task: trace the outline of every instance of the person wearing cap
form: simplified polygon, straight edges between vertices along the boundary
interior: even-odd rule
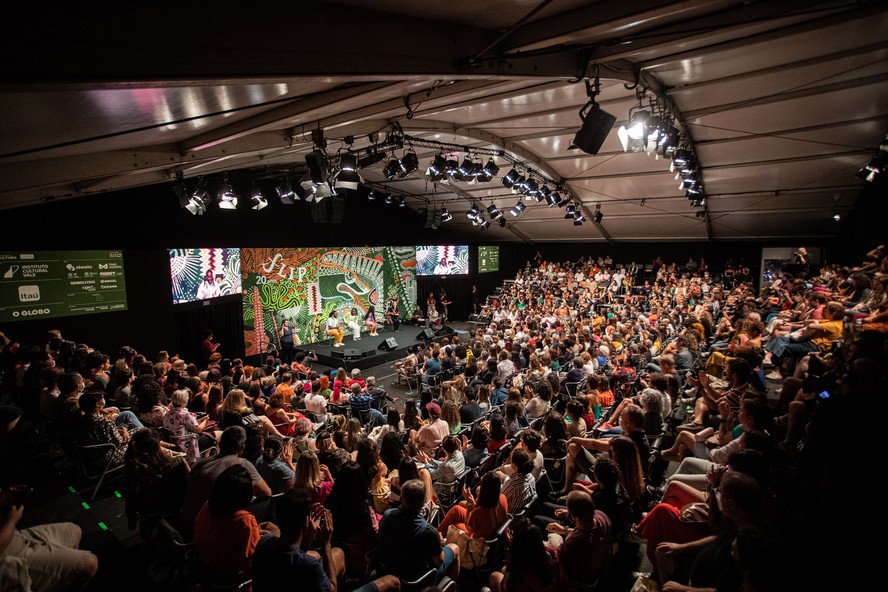
[[[413,433],[411,439],[417,452],[424,452],[431,455],[438,447],[444,438],[450,434],[450,429],[448,423],[441,418],[441,408],[436,402],[431,402],[426,405],[429,416],[429,422],[417,431]]]

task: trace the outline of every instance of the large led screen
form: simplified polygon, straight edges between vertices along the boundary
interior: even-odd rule
[[[127,310],[127,302],[122,251],[115,250],[97,251],[59,251],[0,252],[0,322],[29,320],[39,318],[52,318],[103,312]]]
[[[172,297],[174,305],[184,303],[241,293],[240,248],[206,248],[204,249],[169,249],[172,287]]]
[[[469,273],[469,249],[467,245],[460,245],[456,246],[416,246],[416,275],[423,276],[464,275]]]
[[[353,316],[361,326],[366,315],[372,311],[377,322],[382,326],[386,308],[396,302],[403,319],[413,311],[416,301],[416,250],[412,247],[289,248],[246,248],[241,250],[241,266],[243,277],[243,306],[246,355],[264,354],[272,349],[280,350],[279,332],[284,319],[293,328],[295,345],[306,345],[326,338],[326,323],[333,311],[337,311],[342,326],[349,334],[345,316]]]
[[[481,273],[495,272],[499,271],[499,246],[478,246],[478,272]]]

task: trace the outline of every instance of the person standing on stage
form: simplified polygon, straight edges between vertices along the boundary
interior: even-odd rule
[[[342,341],[344,336],[344,332],[339,326],[338,312],[334,310],[330,314],[326,323],[326,334],[334,339],[333,347],[338,347],[342,346]]]
[[[209,364],[211,359],[212,354],[214,354],[220,345],[219,343],[213,343],[213,331],[209,329],[204,331],[204,337],[201,348],[202,350],[202,355],[205,366]]]
[[[293,360],[295,348],[294,331],[289,325],[289,321],[284,319],[278,334],[280,341],[282,362],[288,365],[290,365]]]
[[[399,302],[399,296],[396,294],[393,298],[388,301],[388,309],[386,314],[392,324],[394,332],[399,332],[400,317]]]
[[[442,312],[441,317],[443,323],[446,323],[448,319],[448,305],[453,303],[448,299],[445,291],[443,289],[440,295],[440,303],[442,307]]]
[[[371,304],[368,309],[364,317],[364,323],[368,330],[370,336],[376,336],[379,334],[377,332],[378,324],[375,317],[375,306]]]
[[[352,331],[353,337],[353,341],[357,341],[360,340],[361,327],[358,323],[360,317],[356,308],[352,308],[344,313],[344,320],[346,324]]]

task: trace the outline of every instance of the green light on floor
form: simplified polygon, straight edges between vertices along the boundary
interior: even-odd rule
[[[104,531],[110,530],[107,527],[104,522],[99,522],[98,524],[100,528]]]
[[[72,486],[69,486],[68,489],[70,493],[76,493],[76,489]]]
[[[115,490],[114,493],[117,498],[121,498],[122,496],[120,492]]]
[[[89,504],[88,503],[84,501],[81,505],[82,505],[84,509],[89,510],[90,508]]]

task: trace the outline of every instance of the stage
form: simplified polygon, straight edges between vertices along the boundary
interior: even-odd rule
[[[428,342],[455,334],[454,330],[446,325],[437,330],[430,329],[428,334],[423,326],[401,325],[399,331],[383,330],[381,326],[377,336],[371,337],[369,333],[363,332],[359,341],[353,341],[351,334],[346,334],[341,347],[332,347],[332,337],[317,343],[296,346],[297,351],[314,351],[320,364],[333,368],[342,367],[349,371],[355,368],[363,370],[400,359],[406,356],[408,349],[421,342]]]

